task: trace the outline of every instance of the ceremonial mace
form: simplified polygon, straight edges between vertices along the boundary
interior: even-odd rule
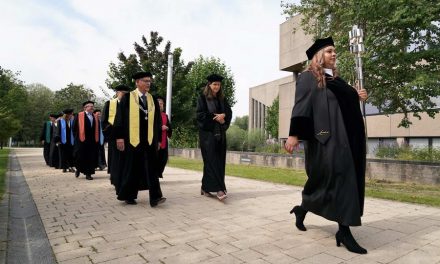
[[[350,53],[355,54],[355,62],[356,78],[358,83],[357,88],[359,90],[364,88],[364,81],[362,67],[362,60],[361,55],[365,50],[363,42],[363,30],[356,25],[354,25],[349,33],[350,49]],[[368,139],[367,134],[367,128],[365,108],[365,101],[360,102],[361,110],[364,120],[366,139]]]

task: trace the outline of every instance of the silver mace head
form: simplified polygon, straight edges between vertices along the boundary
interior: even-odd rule
[[[363,30],[356,25],[355,24],[350,32],[349,30],[350,48],[350,52],[355,54],[359,54],[363,52],[364,52],[363,35]]]

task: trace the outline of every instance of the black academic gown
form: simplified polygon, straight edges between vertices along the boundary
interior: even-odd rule
[[[348,85],[345,81],[338,77],[334,79],[326,75],[327,85],[323,88],[318,88],[316,79],[311,72],[307,71],[298,76],[296,87],[295,103],[292,113],[289,136],[297,136],[301,140],[305,140],[305,165],[308,178],[302,193],[302,207],[306,210],[346,226],[361,226],[361,217],[363,213],[364,203],[365,175],[366,148],[364,124],[360,110],[358,94],[355,89]]]
[[[95,174],[95,169],[97,162],[98,152],[99,138],[96,142],[95,135],[95,127],[96,125],[95,118],[92,113],[93,121],[91,125],[86,113],[84,116],[85,141],[80,140],[79,122],[80,122],[78,113],[76,114],[74,120],[75,120],[73,130],[75,139],[73,153],[76,169],[80,173],[87,175]]]
[[[225,179],[226,149],[226,131],[230,124],[232,117],[232,112],[228,103],[222,100],[214,99],[208,102],[203,94],[198,97],[197,104],[197,120],[199,131],[199,143],[204,164],[202,183],[202,189],[207,192],[215,192],[222,191],[226,192]],[[214,116],[214,113],[225,113],[225,122],[222,126],[217,122],[213,120]]]
[[[51,130],[51,137],[49,155],[49,165],[54,168],[59,169],[61,168],[61,166],[60,159],[61,161],[59,147],[56,140],[55,136],[57,132],[58,129],[57,124],[58,121],[57,121],[52,125]]]
[[[110,181],[114,186],[114,178],[117,178],[116,174],[119,170],[119,161],[120,157],[119,156],[119,152],[116,148],[116,141],[113,129],[113,125],[109,123],[109,111],[110,101],[106,101],[103,108],[102,115],[102,124],[104,137],[107,144],[107,151],[108,149],[107,158],[107,171],[110,175]],[[119,102],[117,102],[117,108],[119,108]]]
[[[164,141],[165,143],[165,147],[163,148],[161,147],[158,152],[159,167],[158,170],[159,174],[157,175],[161,178],[163,178],[163,173],[168,160],[168,140],[172,135],[172,127],[168,117],[169,116],[164,113],[160,113],[162,114],[160,115],[165,114],[166,118],[166,122],[162,124],[165,125],[169,128],[167,129],[165,138],[166,139],[162,138],[162,145]],[[161,138],[162,136],[163,130],[161,133]]]
[[[125,150],[120,153],[120,172],[117,173],[114,183],[118,200],[132,200],[137,199],[138,191],[143,190],[149,190],[150,205],[154,201],[162,197],[162,194],[158,177],[158,144],[160,143],[161,129],[162,124],[160,114],[160,109],[158,105],[157,100],[153,98],[155,110],[154,120],[153,137],[152,144],[148,145],[148,122],[145,118],[145,113],[139,109],[139,131],[140,143],[135,147],[131,145],[129,140],[130,102],[131,92],[121,99],[113,127],[114,133],[116,139],[124,139],[125,146]]]
[[[66,138],[64,144],[62,141],[62,132],[63,134],[62,128],[61,119],[57,121],[56,132],[54,135],[54,141],[60,144],[57,146],[59,147],[60,157],[60,168],[63,169],[69,169],[69,168],[74,166],[73,154],[73,150],[74,140],[73,141],[71,137],[73,126],[73,122],[67,121],[65,121],[65,130]]]
[[[48,121],[44,122],[42,130],[40,136],[40,141],[43,141],[43,154],[46,165],[49,165],[50,167],[50,144],[52,136],[52,123],[51,121]]]

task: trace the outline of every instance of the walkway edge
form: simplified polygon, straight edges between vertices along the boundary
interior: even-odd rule
[[[8,180],[9,212],[8,219],[7,240],[6,263],[57,263],[54,253],[50,244],[42,221],[23,173],[19,162],[15,152],[11,152],[9,157]]]

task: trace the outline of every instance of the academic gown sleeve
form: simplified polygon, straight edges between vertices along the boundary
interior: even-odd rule
[[[229,127],[232,119],[232,111],[230,106],[226,100],[225,100],[224,104],[225,118],[225,123],[223,124],[226,131]]]
[[[301,140],[306,140],[311,138],[314,134],[313,122],[312,99],[312,90],[316,84],[316,80],[312,73],[307,71],[299,75],[296,83],[295,102],[294,106],[292,110],[290,125],[289,136],[297,136]]]

